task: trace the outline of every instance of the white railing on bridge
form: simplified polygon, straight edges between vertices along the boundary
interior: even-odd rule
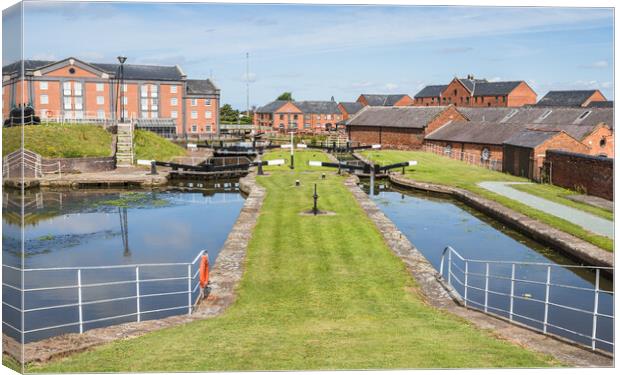
[[[23,335],[44,331],[63,329],[67,330],[76,329],[82,334],[87,329],[85,325],[132,317],[139,323],[146,314],[178,310],[190,315],[198,301],[196,293],[199,288],[200,258],[208,253],[203,249],[190,263],[160,263],[102,266],[31,268],[21,268],[3,264],[3,273],[12,272],[21,274],[22,283],[36,274],[49,279],[50,275],[56,272],[64,273],[64,276],[74,275],[74,283],[58,285],[46,285],[27,288],[7,282],[7,277],[4,276],[2,285],[5,289],[2,305],[17,312],[24,317],[16,322],[9,322],[4,313],[2,323],[16,333]],[[64,309],[77,310],[77,320],[60,324],[44,325],[32,328],[22,326],[29,313]],[[40,300],[54,301],[53,291],[74,290],[75,294],[68,303],[62,302],[28,308],[17,306],[6,301],[8,290],[20,293],[23,303],[28,304],[29,300],[28,293],[47,293],[48,297]],[[84,307],[100,305],[117,301],[126,301],[134,305],[133,312],[122,314],[113,313],[109,315],[92,319],[85,319]],[[175,306],[162,308],[146,309],[140,305],[148,298],[175,295],[187,295],[185,302]],[[100,278],[105,271],[124,270],[133,276],[129,279],[92,282],[85,282],[85,272],[95,272]],[[167,291],[154,293],[143,293],[143,285],[154,285],[150,283],[159,283],[159,287]],[[102,293],[92,292],[98,299],[88,299],[87,292],[100,287],[108,287],[113,288],[101,298]],[[187,285],[179,290],[168,291],[171,281]],[[131,295],[122,295],[122,286],[129,286],[135,292]],[[161,277],[145,277],[143,273],[156,271]],[[166,268],[178,270],[171,274],[161,270]],[[121,296],[114,295],[114,291],[121,294]]]
[[[433,144],[422,144],[422,150],[446,157],[452,159],[462,161],[469,164],[493,170],[501,172],[503,167],[501,159],[483,158],[482,154],[476,154],[467,152],[459,151],[453,148],[448,148]]]
[[[25,149],[19,149],[3,157],[3,167],[2,165],[3,178],[18,178],[22,176],[22,171],[25,177],[29,173],[26,171],[30,171],[34,178],[42,178],[44,174],[55,174],[58,178],[62,178],[61,169],[61,161],[51,162],[44,162],[41,155]],[[11,173],[11,170],[18,170],[17,175]],[[23,172],[21,168],[23,165]]]
[[[613,327],[613,311],[609,314],[602,313],[599,308],[600,296],[605,293],[613,298],[614,291],[601,289],[601,272],[613,272],[613,267],[601,267],[577,265],[561,265],[553,263],[519,262],[466,259],[450,246],[443,250],[440,266],[439,275],[442,280],[446,281],[449,288],[466,307],[507,318],[511,322],[515,322],[517,318],[521,318],[518,322],[545,334],[549,334],[549,329],[553,328],[560,332],[588,341],[592,350],[599,349],[600,344],[606,344],[613,349],[613,341],[602,339],[597,333],[597,327],[600,319],[610,319]],[[589,292],[594,295],[592,309],[585,309],[550,301],[550,291],[552,287],[563,288],[574,291]],[[562,310],[581,313],[592,317],[584,323],[592,326],[589,334],[578,332],[574,329],[574,325],[563,326],[559,324],[549,323],[552,317],[550,307]],[[586,271],[594,272],[595,281],[594,288],[590,288],[553,282],[552,275],[554,270]],[[545,281],[530,280],[516,277],[516,269],[521,266],[540,268]],[[530,295],[518,295],[514,292],[516,283],[544,288],[544,299],[537,299]],[[532,302],[543,307],[542,321],[532,310],[517,313],[514,308],[516,300]],[[489,295],[505,297],[508,301],[508,309],[489,304]],[[491,288],[489,284],[493,280],[501,280],[510,284],[508,293]],[[504,275],[492,274],[491,267],[502,266],[511,274]],[[483,299],[477,301],[469,297],[473,290],[483,294]],[[477,277],[482,285],[478,286],[472,285],[471,277]],[[478,265],[482,272],[472,272],[471,266]],[[559,335],[572,341],[576,341],[561,334]]]

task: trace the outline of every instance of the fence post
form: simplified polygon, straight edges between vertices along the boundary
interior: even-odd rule
[[[81,269],[78,269],[77,273],[78,289],[78,293],[79,325],[79,330],[80,334],[83,333],[83,317],[82,296],[82,290],[81,273]]]
[[[139,274],[139,266],[136,266],[135,270],[136,278],[136,300],[137,322],[141,322],[140,305],[140,293]]]
[[[596,350],[596,340],[597,323],[598,309],[599,301],[600,279],[600,269],[597,267],[596,272],[595,288],[594,305],[593,317],[592,328],[592,350]]]
[[[551,273],[551,266],[547,266],[547,275],[545,291],[545,303],[544,320],[543,333],[547,333],[548,318],[549,300],[550,283]]]
[[[191,315],[192,305],[191,286],[192,279],[191,278],[191,264],[188,264],[187,267],[187,273],[188,279],[187,283],[188,291],[188,315]]]
[[[464,284],[464,305],[467,306],[468,290],[468,261],[465,261],[465,265]]]
[[[513,319],[513,313],[514,297],[515,277],[515,263],[513,263],[511,268],[511,278],[510,299],[510,305],[509,318],[511,322]]]
[[[488,312],[488,299],[489,279],[489,262],[485,263],[485,294],[484,309],[485,313]]]

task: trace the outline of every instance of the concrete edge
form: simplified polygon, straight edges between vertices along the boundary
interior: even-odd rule
[[[355,176],[350,176],[345,182],[345,186],[351,191],[360,206],[377,227],[391,251],[404,262],[408,270],[416,281],[425,301],[430,305],[464,319],[479,329],[490,330],[494,336],[517,345],[536,352],[552,356],[562,363],[575,367],[613,367],[613,359],[605,355],[588,350],[580,346],[568,343],[514,324],[481,312],[460,306],[442,285],[434,268],[422,254],[368,196],[357,184],[360,180]]]
[[[396,174],[389,174],[389,180],[394,184],[402,187],[451,195],[471,207],[480,211],[522,233],[538,241],[561,251],[571,257],[589,265],[607,267],[614,267],[614,254],[558,229],[506,207],[499,203],[482,197],[466,190],[443,185],[419,182]]]
[[[191,315],[177,315],[160,319],[126,323],[89,330],[81,334],[74,333],[57,336],[23,345],[14,339],[4,334],[2,336],[3,352],[21,363],[43,362],[84,351],[96,346],[119,340],[138,337],[150,332],[220,315],[235,302],[236,296],[235,291],[243,275],[246,251],[259,215],[265,196],[265,189],[257,184],[255,178],[256,173],[252,172],[240,180],[240,189],[247,194],[246,200],[234,225],[226,240],[210,273],[210,283],[211,291],[207,299],[200,304]]]

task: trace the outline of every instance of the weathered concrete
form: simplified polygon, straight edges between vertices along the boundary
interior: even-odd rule
[[[577,202],[584,203],[590,205],[612,212],[614,211],[614,202],[606,199],[590,195],[569,195],[564,198]]]
[[[437,272],[427,259],[414,247],[403,233],[391,222],[368,196],[356,185],[359,181],[357,177],[351,176],[346,180],[345,184],[355,197],[362,208],[378,228],[390,248],[405,264],[408,270],[417,282],[425,300],[431,305],[465,319],[480,329],[491,330],[495,336],[534,351],[552,356],[564,364],[580,367],[613,367],[613,359],[609,357],[566,342],[561,339],[535,332],[527,328],[481,312],[463,307],[455,302],[438,280]]]
[[[391,173],[389,177],[390,181],[396,185],[421,190],[442,193],[451,195],[468,205],[519,231],[536,240],[562,252],[589,265],[608,267],[614,267],[614,258],[613,253],[604,250],[592,244],[504,206],[494,201],[479,196],[467,190],[448,186],[415,181],[399,174]]]
[[[255,173],[253,172],[246,177],[240,180],[240,189],[248,195],[239,216],[227,238],[210,273],[210,284],[211,292],[206,300],[201,303],[191,315],[181,315],[173,316],[162,319],[127,323],[89,330],[81,334],[66,334],[26,344],[22,347],[17,341],[3,334],[3,351],[21,362],[42,362],[86,350],[94,346],[111,342],[116,340],[137,337],[153,331],[216,316],[222,313],[234,302],[236,297],[235,290],[244,272],[244,263],[247,247],[252,235],[265,195],[265,190],[255,183]]]

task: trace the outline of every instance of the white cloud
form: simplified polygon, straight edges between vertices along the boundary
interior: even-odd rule
[[[389,91],[393,91],[397,89],[399,86],[398,84],[392,83],[386,83],[384,86],[385,90]]]
[[[597,69],[603,69],[608,67],[609,65],[608,61],[604,60],[599,60],[601,61],[596,61],[590,64],[580,65],[579,66],[580,68]]]

